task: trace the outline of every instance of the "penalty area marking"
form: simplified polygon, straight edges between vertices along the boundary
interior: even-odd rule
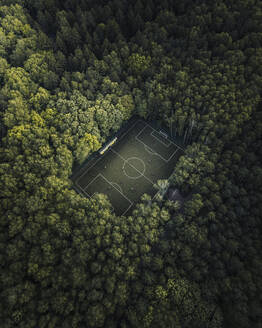
[[[172,144],[176,146],[178,148],[184,152],[184,149],[179,146],[174,142],[169,139],[168,141]],[[158,135],[159,132],[155,129],[146,123],[145,122],[146,126],[147,126],[157,133]]]
[[[93,199],[93,198],[96,194],[100,194],[98,192],[94,192],[90,198]],[[115,209],[111,202],[110,203],[110,204],[114,212],[115,212]]]
[[[75,183],[75,188],[79,190],[81,194],[82,194],[90,198],[93,196],[90,197],[90,196],[76,181]]]
[[[165,137],[168,142],[168,144],[166,144],[162,141],[159,139],[158,138],[158,137],[153,134],[156,133],[160,135],[162,134],[159,132],[153,131],[149,134],[159,142],[165,146],[167,148],[171,145],[171,141],[166,138],[168,137]]]
[[[148,146],[144,145],[145,151],[146,151],[151,154],[154,155],[156,155],[157,157],[158,154],[150,149]]]
[[[145,125],[138,133],[135,137],[135,139],[141,143],[146,147],[151,150],[151,152],[160,157],[164,162],[168,163],[175,154],[179,148],[181,150],[184,152],[184,149],[179,146],[175,143],[173,141],[169,140],[168,141],[175,146],[176,146],[176,149],[168,159],[163,158],[159,153],[153,150],[150,146],[146,145],[143,141],[139,139],[139,137],[148,126],[152,131],[147,135],[151,135],[154,132],[158,134],[160,133],[155,129],[146,123],[145,124]],[[159,140],[155,137],[155,139]],[[167,145],[166,147],[168,147]]]
[[[163,158],[158,152],[156,152],[142,141],[141,140],[137,138],[138,141],[144,145],[145,148],[146,146],[145,150],[146,148],[151,150],[152,154],[154,152],[155,155],[160,157],[164,162],[168,163],[171,159],[176,153],[178,151],[179,147],[177,147],[177,148],[168,159]]]
[[[117,188],[122,194],[123,192],[121,186],[117,183],[115,182],[111,182],[112,185],[117,187],[114,188]]]
[[[116,190],[128,201],[130,205],[128,207],[121,215],[124,215],[129,209],[133,204],[133,202],[121,192],[118,188],[113,185],[116,184],[120,187],[121,190],[121,188],[117,183],[111,182],[102,174],[100,172],[84,189],[84,190],[87,189],[90,184],[94,182],[97,178],[101,177],[103,179]],[[94,192],[91,197],[96,193],[98,193],[99,192]]]

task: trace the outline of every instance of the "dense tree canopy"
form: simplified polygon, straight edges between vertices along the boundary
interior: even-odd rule
[[[0,286],[0,320],[2,328],[87,327],[161,327],[232,328],[261,327],[262,286],[261,282],[262,142],[262,2],[254,0],[191,1],[121,0],[100,1],[50,0],[7,0],[0,4]],[[129,216],[117,217],[106,195],[98,194],[90,200],[75,193],[70,178],[73,168],[94,152],[133,115],[165,125],[173,138],[180,138],[186,147],[169,180],[158,180],[159,197],[153,200],[146,193]],[[165,193],[169,183],[181,191],[184,203],[167,199]]]

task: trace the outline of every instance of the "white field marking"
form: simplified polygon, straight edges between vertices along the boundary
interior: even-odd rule
[[[130,203],[130,206],[120,215],[125,215],[125,214],[130,208],[133,204],[133,201],[131,205]]]
[[[135,138],[136,140],[140,142],[151,151],[146,150],[149,152],[153,152],[151,153],[157,155],[161,158],[166,162],[170,161],[169,160],[167,161],[160,155],[154,151],[148,146],[143,143],[142,141],[137,138],[147,126],[151,128],[153,130],[157,132],[156,130],[142,120],[138,120],[119,138],[117,140],[118,142],[132,129],[139,123],[143,123],[145,125],[140,131]],[[107,153],[102,154],[104,155],[100,155],[100,157],[94,163],[91,167],[88,168],[88,170],[84,170],[84,172],[75,180],[75,184],[79,184],[77,185],[82,189],[78,181],[94,167]],[[175,145],[179,148],[184,152],[184,150],[173,142],[171,140],[170,142]],[[111,147],[110,149],[112,149]]]
[[[139,173],[152,184],[154,185],[154,184],[148,177],[143,174],[141,174],[141,172],[131,164],[129,162],[128,165],[129,165]],[[118,153],[112,149],[110,150],[112,151],[118,156],[125,162],[128,160],[125,159]]]
[[[143,176],[146,179],[152,184],[154,184],[148,177],[143,174],[135,167],[131,164],[130,163],[126,163],[129,165],[139,173],[140,175],[139,177]],[[129,158],[127,160],[123,158],[120,154],[112,149],[110,150],[112,151],[124,161],[124,165],[125,163],[126,162],[127,162]],[[127,174],[126,175],[124,171],[124,174],[129,178],[130,178]],[[135,157],[139,159],[141,158]],[[142,159],[141,161],[143,161]]]
[[[93,198],[97,193],[98,195],[98,192],[94,192],[90,198],[93,199]],[[111,202],[110,204],[114,211],[115,213],[115,209],[113,205],[112,204]]]
[[[97,192],[95,192],[91,195],[91,199],[92,198],[97,194],[99,193]]]
[[[78,180],[79,181],[80,178],[86,174],[100,161],[106,154],[105,152],[102,156],[101,154],[100,156],[91,167],[88,168],[88,170],[85,170],[76,180],[76,184],[77,182],[79,186]]]
[[[74,184],[73,186],[73,190],[74,188],[76,192],[77,191],[79,194],[83,195],[83,191],[80,190],[76,184]]]
[[[108,184],[109,184],[123,196],[132,206],[133,202],[131,202],[129,198],[128,198],[119,190],[106,178],[105,177],[103,174],[99,173],[85,188],[85,189],[98,178],[99,178],[100,175]],[[91,196],[92,197],[96,192]]]
[[[79,179],[81,179],[83,175],[87,174],[103,157],[108,153],[106,151],[103,155],[99,155],[101,156],[96,160],[94,164],[86,170],[77,178],[75,183],[79,185],[80,186],[79,182],[78,184]],[[140,120],[139,120],[133,124],[122,136],[121,134],[121,137],[117,139],[118,142],[139,122],[143,122]]]
[[[123,135],[122,134],[120,138],[118,138],[118,141],[122,139],[132,128],[140,122],[141,122],[143,121],[139,120],[133,124]]]
[[[160,189],[159,187],[159,189],[156,193],[152,199],[153,201],[154,199],[157,195]],[[167,178],[168,182],[173,173],[171,173],[171,175]],[[175,195],[177,191],[176,189],[174,195]],[[168,189],[167,188],[167,190],[168,190]]]
[[[172,141],[170,140],[169,140],[171,144],[172,144],[177,147],[177,148],[174,153],[170,156],[168,160],[167,160],[161,156],[158,152],[155,152],[152,148],[147,145],[142,141],[138,138],[141,133],[143,132],[146,127],[148,127],[152,130],[154,130],[151,133],[155,131],[157,134],[158,132],[158,131],[146,123],[144,123],[145,125],[145,127],[136,135],[135,139],[140,142],[146,147],[152,151],[152,153],[153,153],[158,156],[164,161],[167,163],[168,163],[173,156],[174,156],[178,149],[182,150],[184,153],[184,149],[183,149]]]
[[[179,148],[177,148],[174,153],[170,156],[167,162],[169,162],[171,159],[177,152]]]
[[[120,214],[120,216],[125,214],[133,204],[133,203],[132,201],[131,203],[129,199],[130,204],[124,212]],[[93,196],[99,193],[98,192],[94,192],[90,198],[91,198],[95,197]],[[115,212],[116,212],[115,208],[110,201],[110,204],[112,207],[114,211]],[[116,183],[111,184],[113,183],[111,183],[109,182],[114,188],[113,184],[115,184],[119,185]],[[120,185],[119,187],[121,188]],[[119,190],[118,191],[121,193]]]
[[[119,191],[123,193],[121,186],[117,183],[115,182],[111,182],[111,184],[116,186],[117,190],[119,187]]]
[[[158,194],[160,190],[161,189],[157,186],[158,187],[158,191],[157,191],[152,199],[153,201],[155,198]],[[169,178],[166,180],[169,180],[170,176]],[[166,193],[168,189],[167,189],[165,193]],[[170,177],[172,175],[171,173]]]
[[[139,142],[138,136],[139,138],[140,135],[148,125],[146,124],[138,133],[135,137],[135,140],[136,138]]]
[[[144,145],[145,150],[149,153],[153,155],[158,155],[156,153],[152,151],[149,147]]]
[[[171,145],[171,141],[167,140],[169,142],[168,145],[163,142],[159,139],[158,140],[157,136],[155,136],[152,134],[156,132],[154,131],[153,131],[149,134],[159,142],[161,143],[167,148]],[[160,134],[160,132],[157,133]]]
[[[143,132],[146,127],[150,127],[152,130],[157,131],[147,124],[146,124],[136,136],[135,139],[139,142],[143,144],[147,149],[151,150],[151,152],[160,157],[163,161],[168,162],[169,162],[169,161],[174,154],[172,154],[170,158],[167,160],[164,158],[157,152],[147,145],[142,141],[139,138],[140,134]]]
[[[103,155],[101,155],[101,158],[100,156],[96,162],[95,160],[95,163],[89,168],[87,169],[89,170],[85,170],[76,180],[76,184],[77,182],[79,186],[79,184],[78,181],[92,169],[90,168],[93,168],[96,164],[96,163],[102,159],[103,157]]]
[[[168,138],[168,135],[164,132],[161,130],[160,129],[159,134],[160,134],[164,136],[166,138]]]
[[[80,192],[86,196],[88,196],[90,199],[90,195],[76,182],[75,181],[75,186],[79,191],[80,189]]]
[[[158,190],[152,199],[153,201],[158,194],[159,194],[160,188],[156,185],[158,188]],[[164,192],[166,193],[168,189]],[[167,178],[167,180],[168,180],[168,179]],[[165,194],[164,193],[164,195],[165,195]]]
[[[132,208],[133,203],[133,201],[124,212],[120,214],[120,216],[125,215],[125,214],[130,208],[131,206]],[[113,206],[111,202],[110,201],[110,205],[112,206],[114,212],[116,213],[115,207]],[[96,194],[98,194],[98,192],[94,192],[90,198],[94,198],[92,197]]]
[[[124,215],[129,209],[133,204],[133,202],[120,191],[115,187],[114,187],[110,181],[108,180],[101,174],[102,177],[110,184],[121,194],[122,194],[122,196],[130,203],[129,207],[120,215]]]
[[[97,194],[98,194],[100,193],[96,191],[91,195],[92,196],[90,198],[94,199],[92,198]],[[115,210],[114,206],[110,203],[114,210]]]
[[[84,190],[88,188],[88,186],[94,182],[95,179],[96,181],[97,177],[98,179],[101,174],[100,173],[96,175],[84,188]],[[93,195],[92,193],[92,195],[91,198]]]
[[[154,200],[157,195],[158,195],[159,191],[160,190],[156,191],[156,192],[153,198],[151,199]]]
[[[167,159],[163,158],[158,152],[156,152],[142,141],[139,139],[137,139],[138,141],[144,145],[144,147],[147,147],[149,149],[153,152],[155,152],[155,155],[159,156],[164,162],[168,163],[178,150],[178,148],[176,148],[176,149],[171,156]]]
[[[146,125],[145,126],[138,134],[135,138],[139,141],[143,143],[142,141],[138,139],[138,137],[143,131],[146,127],[148,127],[152,130],[158,133],[159,132],[148,124],[142,121],[140,122],[142,122]],[[184,149],[179,146],[175,143],[173,141],[169,140],[170,142],[171,143],[180,149],[184,152]]]
[[[144,176],[145,170],[145,164],[143,160],[137,157],[132,157],[128,158],[128,159],[124,161],[124,163],[122,167],[124,173],[128,178],[133,179],[137,179],[141,177],[142,176]],[[138,170],[136,171],[140,172],[140,175],[136,177],[132,177],[128,175],[125,171],[125,168],[124,168],[126,164],[126,163],[130,165],[129,166],[133,167],[132,166],[128,161],[131,159],[137,159],[142,162],[143,166],[143,173],[142,173]]]
[[[171,143],[177,147],[184,152],[184,149],[176,144],[176,143],[171,140],[169,140],[170,142]],[[146,123],[144,123],[156,132],[158,133],[158,131]]]

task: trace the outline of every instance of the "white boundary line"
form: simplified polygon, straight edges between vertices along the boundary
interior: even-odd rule
[[[100,174],[105,180],[121,194],[122,194],[123,197],[128,200],[130,204],[129,207],[120,215],[124,215],[129,209],[133,204],[133,202],[121,192],[115,187],[112,185],[112,183],[101,174]]]
[[[75,184],[78,184],[79,185],[78,181],[86,174],[87,174],[90,169],[102,158],[100,158],[96,161],[95,162],[87,171],[85,169],[84,172],[78,177],[77,177],[76,181],[75,179]],[[100,156],[103,157],[103,156],[104,155]]]
[[[156,153],[152,151],[153,150],[147,147],[149,146],[144,146],[145,149],[149,154],[154,155],[158,155]]]
[[[127,162],[128,166],[129,165],[134,169],[152,184],[154,185],[154,184],[148,177],[143,174],[136,168],[125,159],[118,153],[112,149],[110,150],[112,151],[118,156],[125,162]]]
[[[143,131],[146,127],[150,127],[152,130],[157,132],[158,133],[156,129],[155,129],[145,122],[141,120],[138,120],[119,138],[118,138],[117,142],[118,142],[133,128],[139,123],[143,123],[145,125],[136,136],[135,139],[136,139],[153,152],[151,153],[154,154],[158,156],[164,160],[166,162],[168,162],[171,158],[172,156],[170,157],[168,161],[167,161],[160,155],[151,148],[143,143],[140,139],[139,141],[138,137]],[[106,152],[98,158],[92,166],[87,169],[89,170],[84,170],[84,172],[75,180],[75,184],[78,185],[79,188],[83,190],[78,181],[86,174],[96,165],[98,161],[99,161],[104,157],[107,152]],[[173,144],[184,152],[184,149],[183,149],[172,141],[169,141]],[[110,147],[109,151],[111,149]]]
[[[152,180],[148,178],[143,174],[141,174],[141,172],[134,167],[134,166],[129,163],[128,162],[128,160],[126,160],[118,153],[112,149],[110,150],[112,151],[124,161],[124,163],[127,162],[127,165],[128,164],[134,169],[139,173],[142,175],[140,177],[142,176],[150,182],[151,182],[151,183],[153,186],[153,188],[155,184],[151,181]],[[159,191],[158,189],[152,199],[153,201],[154,199],[158,193]],[[129,179],[131,177],[129,177],[125,174]],[[125,211],[124,213],[126,213]]]
[[[80,189],[81,187],[75,184],[74,183],[73,188],[80,194],[86,196],[86,193]]]
[[[100,176],[118,192],[130,203],[129,207],[120,215],[124,215],[133,204],[134,203],[119,190],[112,184],[113,183],[109,181],[103,174],[99,173],[84,189],[85,189],[92,183]],[[92,198],[95,193],[99,193],[98,192],[94,192],[91,197]]]
[[[159,129],[158,133],[163,136],[167,139],[168,139],[168,136],[164,131],[160,130]]]
[[[139,139],[140,134],[143,132],[146,127],[148,127],[152,130],[158,133],[155,129],[146,123],[144,124],[146,124],[144,128],[136,135],[135,139],[141,143],[146,147],[152,151],[152,154],[154,151],[155,155],[156,155],[160,157],[164,162],[168,163],[173,156],[174,156],[178,149],[181,149],[184,153],[184,151],[181,147],[174,143],[174,142],[171,141],[169,142],[178,148],[175,151],[167,160],[160,155],[159,153],[154,150],[149,146],[145,144],[142,140]]]
[[[104,157],[107,152],[106,152],[102,155],[100,155],[100,156],[91,167],[88,168],[88,170],[84,170],[84,172],[78,177],[77,178],[75,181],[76,185],[77,183],[80,188],[81,188],[81,187],[78,182],[81,177],[82,179],[82,176],[88,173],[100,160]],[[139,120],[133,124],[122,136],[121,134],[121,137],[117,139],[117,142],[119,142],[132,128],[140,122],[144,122],[140,120]],[[111,149],[110,147],[109,150]]]
[[[89,167],[87,171],[84,171],[76,180],[76,182],[79,186],[78,180],[79,182],[80,177],[81,178],[86,174],[95,166],[97,162],[101,160],[104,156],[105,154],[101,155],[100,156],[91,167]]]
[[[93,198],[97,193],[98,195],[98,192],[94,192],[90,198],[90,199],[94,199]],[[114,212],[115,212],[115,208],[110,201],[111,208],[112,207]]]
[[[119,184],[115,182],[110,182],[113,184],[111,185],[116,185],[117,190],[119,187],[119,191],[123,193],[121,186]]]
[[[90,198],[94,195],[90,196],[81,186],[80,187],[79,180],[85,175],[105,156],[107,152],[103,153],[105,154],[99,156],[99,158],[95,161],[93,165],[86,170],[79,176],[77,178],[74,183],[76,187],[80,192],[82,194]],[[119,142],[124,136],[128,133],[139,123],[141,123],[146,124],[146,123],[140,120],[138,120],[123,134],[121,136],[117,141]],[[124,212],[120,215],[124,215],[129,209],[133,204],[133,202],[132,202],[128,199],[129,202],[131,202],[130,205],[125,212]],[[119,191],[124,197],[125,197],[124,194]],[[112,149],[111,147],[109,150]],[[85,189],[87,187],[86,185]]]
[[[118,140],[118,142],[131,130],[139,123],[142,123],[144,126],[135,137],[135,139],[144,145],[145,149],[148,153],[154,154],[158,156],[165,162],[169,162],[172,157],[174,156],[178,149],[174,152],[168,160],[166,160],[160,155],[147,145],[145,143],[138,139],[138,137],[143,131],[146,127],[150,127],[153,131],[151,133],[155,130],[158,134],[158,131],[145,122],[139,119],[123,134],[121,136]],[[100,155],[93,165],[83,172],[75,181],[75,186],[80,192],[81,193],[91,198],[95,193],[90,197],[88,193],[82,188],[78,182],[80,178],[86,174],[104,157],[107,152],[106,152],[102,155]],[[125,195],[116,188],[100,173],[101,176],[119,192],[130,202],[130,206],[120,215],[125,215],[125,214],[130,208],[133,204]],[[184,149],[182,148],[172,141],[169,140],[170,144],[171,143],[184,152]],[[143,175],[146,179],[150,181],[153,186],[155,184],[149,179],[145,176]],[[111,150],[121,157],[120,155],[111,148],[108,150]],[[158,192],[159,191],[157,191],[153,198],[153,200]],[[135,169],[140,173],[137,169],[133,167]]]
[[[94,182],[94,180],[95,180],[101,175],[103,174],[100,173],[96,175],[84,188],[84,191],[87,187],[88,189],[88,186]]]
[[[169,139],[170,142],[184,152],[184,149],[176,144],[176,143]],[[158,134],[158,131],[154,128],[149,125],[150,124],[145,123],[146,125],[143,129],[146,127],[148,127],[157,132]],[[139,133],[140,134],[142,131]]]
[[[167,160],[160,155],[159,153],[155,152],[152,148],[147,145],[142,141],[136,137],[138,141],[144,145],[144,147],[145,147],[151,150],[153,154],[153,151],[157,157],[158,155],[164,162],[168,163],[170,160],[175,154],[178,150],[178,148],[174,151],[172,155],[167,159],[169,160]]]
[[[128,164],[139,173],[141,174],[142,173],[138,170],[126,160],[117,152],[112,149],[109,149],[113,152],[118,156],[125,162],[123,163],[127,162],[127,164]],[[152,179],[147,178],[143,173],[140,177],[142,176],[150,182],[151,182],[151,183],[154,187],[154,183],[150,180]],[[159,191],[159,190],[157,191],[156,192],[153,198],[151,199],[154,200],[154,199]],[[127,212],[130,207],[122,214],[123,215]],[[126,176],[129,178],[131,177]],[[133,203],[132,204],[133,206]]]
[[[165,143],[160,140],[155,136],[152,134],[156,132],[156,133],[161,134],[159,132],[153,131],[149,134],[157,140],[157,141],[161,143],[167,148],[171,145],[171,141],[166,138],[169,143],[168,145],[164,144]]]
[[[80,193],[85,195],[86,196],[90,197],[90,195],[76,182],[75,181],[75,186],[80,192]]]
[[[135,140],[136,138],[139,142],[138,136],[139,138],[139,136],[144,130],[148,125],[146,124],[139,132],[135,137]]]
[[[157,191],[156,192],[153,198],[152,197],[152,201],[155,199],[159,192],[159,190]]]

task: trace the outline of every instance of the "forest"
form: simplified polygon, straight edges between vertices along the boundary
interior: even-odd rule
[[[262,195],[262,2],[257,0],[0,0],[0,324],[1,328],[100,328],[143,328],[262,328],[262,241],[261,237]],[[169,128],[173,136],[183,138],[185,149],[168,182],[180,190],[186,200],[183,204],[166,198],[153,200],[145,193],[129,216],[116,216],[105,194],[98,194],[91,199],[80,196],[74,189],[70,178],[75,167],[95,151],[134,114],[148,121],[157,121]]]

